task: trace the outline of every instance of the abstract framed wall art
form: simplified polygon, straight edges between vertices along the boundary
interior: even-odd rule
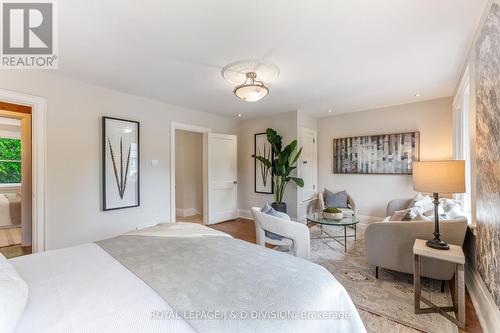
[[[140,181],[139,166],[140,162],[139,139],[139,122],[109,117],[102,117],[102,171],[103,211],[140,206],[140,194],[139,185]]]
[[[269,168],[263,163],[257,159],[254,158],[254,189],[256,193],[273,194],[274,190],[272,172],[271,168]],[[262,156],[271,161],[273,160],[273,154],[271,144],[267,141],[267,137],[266,133],[258,133],[254,135],[254,155],[258,156]]]
[[[411,175],[413,172],[413,161],[419,161],[419,146],[420,132],[404,133],[352,137],[344,138],[338,138],[333,140],[333,173],[340,174],[380,174]]]

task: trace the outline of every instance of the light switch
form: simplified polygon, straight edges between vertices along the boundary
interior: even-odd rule
[[[154,167],[158,167],[159,165],[159,160],[152,160],[151,162],[151,166]]]

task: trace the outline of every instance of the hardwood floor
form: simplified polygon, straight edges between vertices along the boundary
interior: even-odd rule
[[[25,247],[20,246],[22,245],[12,245],[14,246],[1,247],[0,249],[0,253],[1,253],[8,259],[24,255],[31,254],[32,252],[32,248],[31,246]]]
[[[250,220],[244,219],[237,219],[212,225],[210,227],[217,230],[225,232],[236,238],[249,242],[254,243],[256,242],[254,221]],[[460,329],[459,333],[482,333],[482,330],[468,291],[466,291],[466,326],[465,330]]]

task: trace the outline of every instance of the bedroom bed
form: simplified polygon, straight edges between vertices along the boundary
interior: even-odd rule
[[[16,332],[366,332],[354,305],[342,285],[324,268],[308,261],[233,238],[227,234],[195,224],[174,223],[160,225],[98,242],[11,259],[10,263],[28,286],[29,294],[24,311],[17,324]]]

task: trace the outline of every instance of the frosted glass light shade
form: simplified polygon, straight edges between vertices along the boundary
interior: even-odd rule
[[[421,192],[442,193],[465,193],[465,161],[461,160],[448,160],[446,161],[413,162],[413,178],[414,190]]]
[[[238,97],[243,101],[252,102],[258,101],[269,94],[269,90],[265,86],[257,84],[251,84],[247,85],[242,85],[235,88],[233,92]]]

